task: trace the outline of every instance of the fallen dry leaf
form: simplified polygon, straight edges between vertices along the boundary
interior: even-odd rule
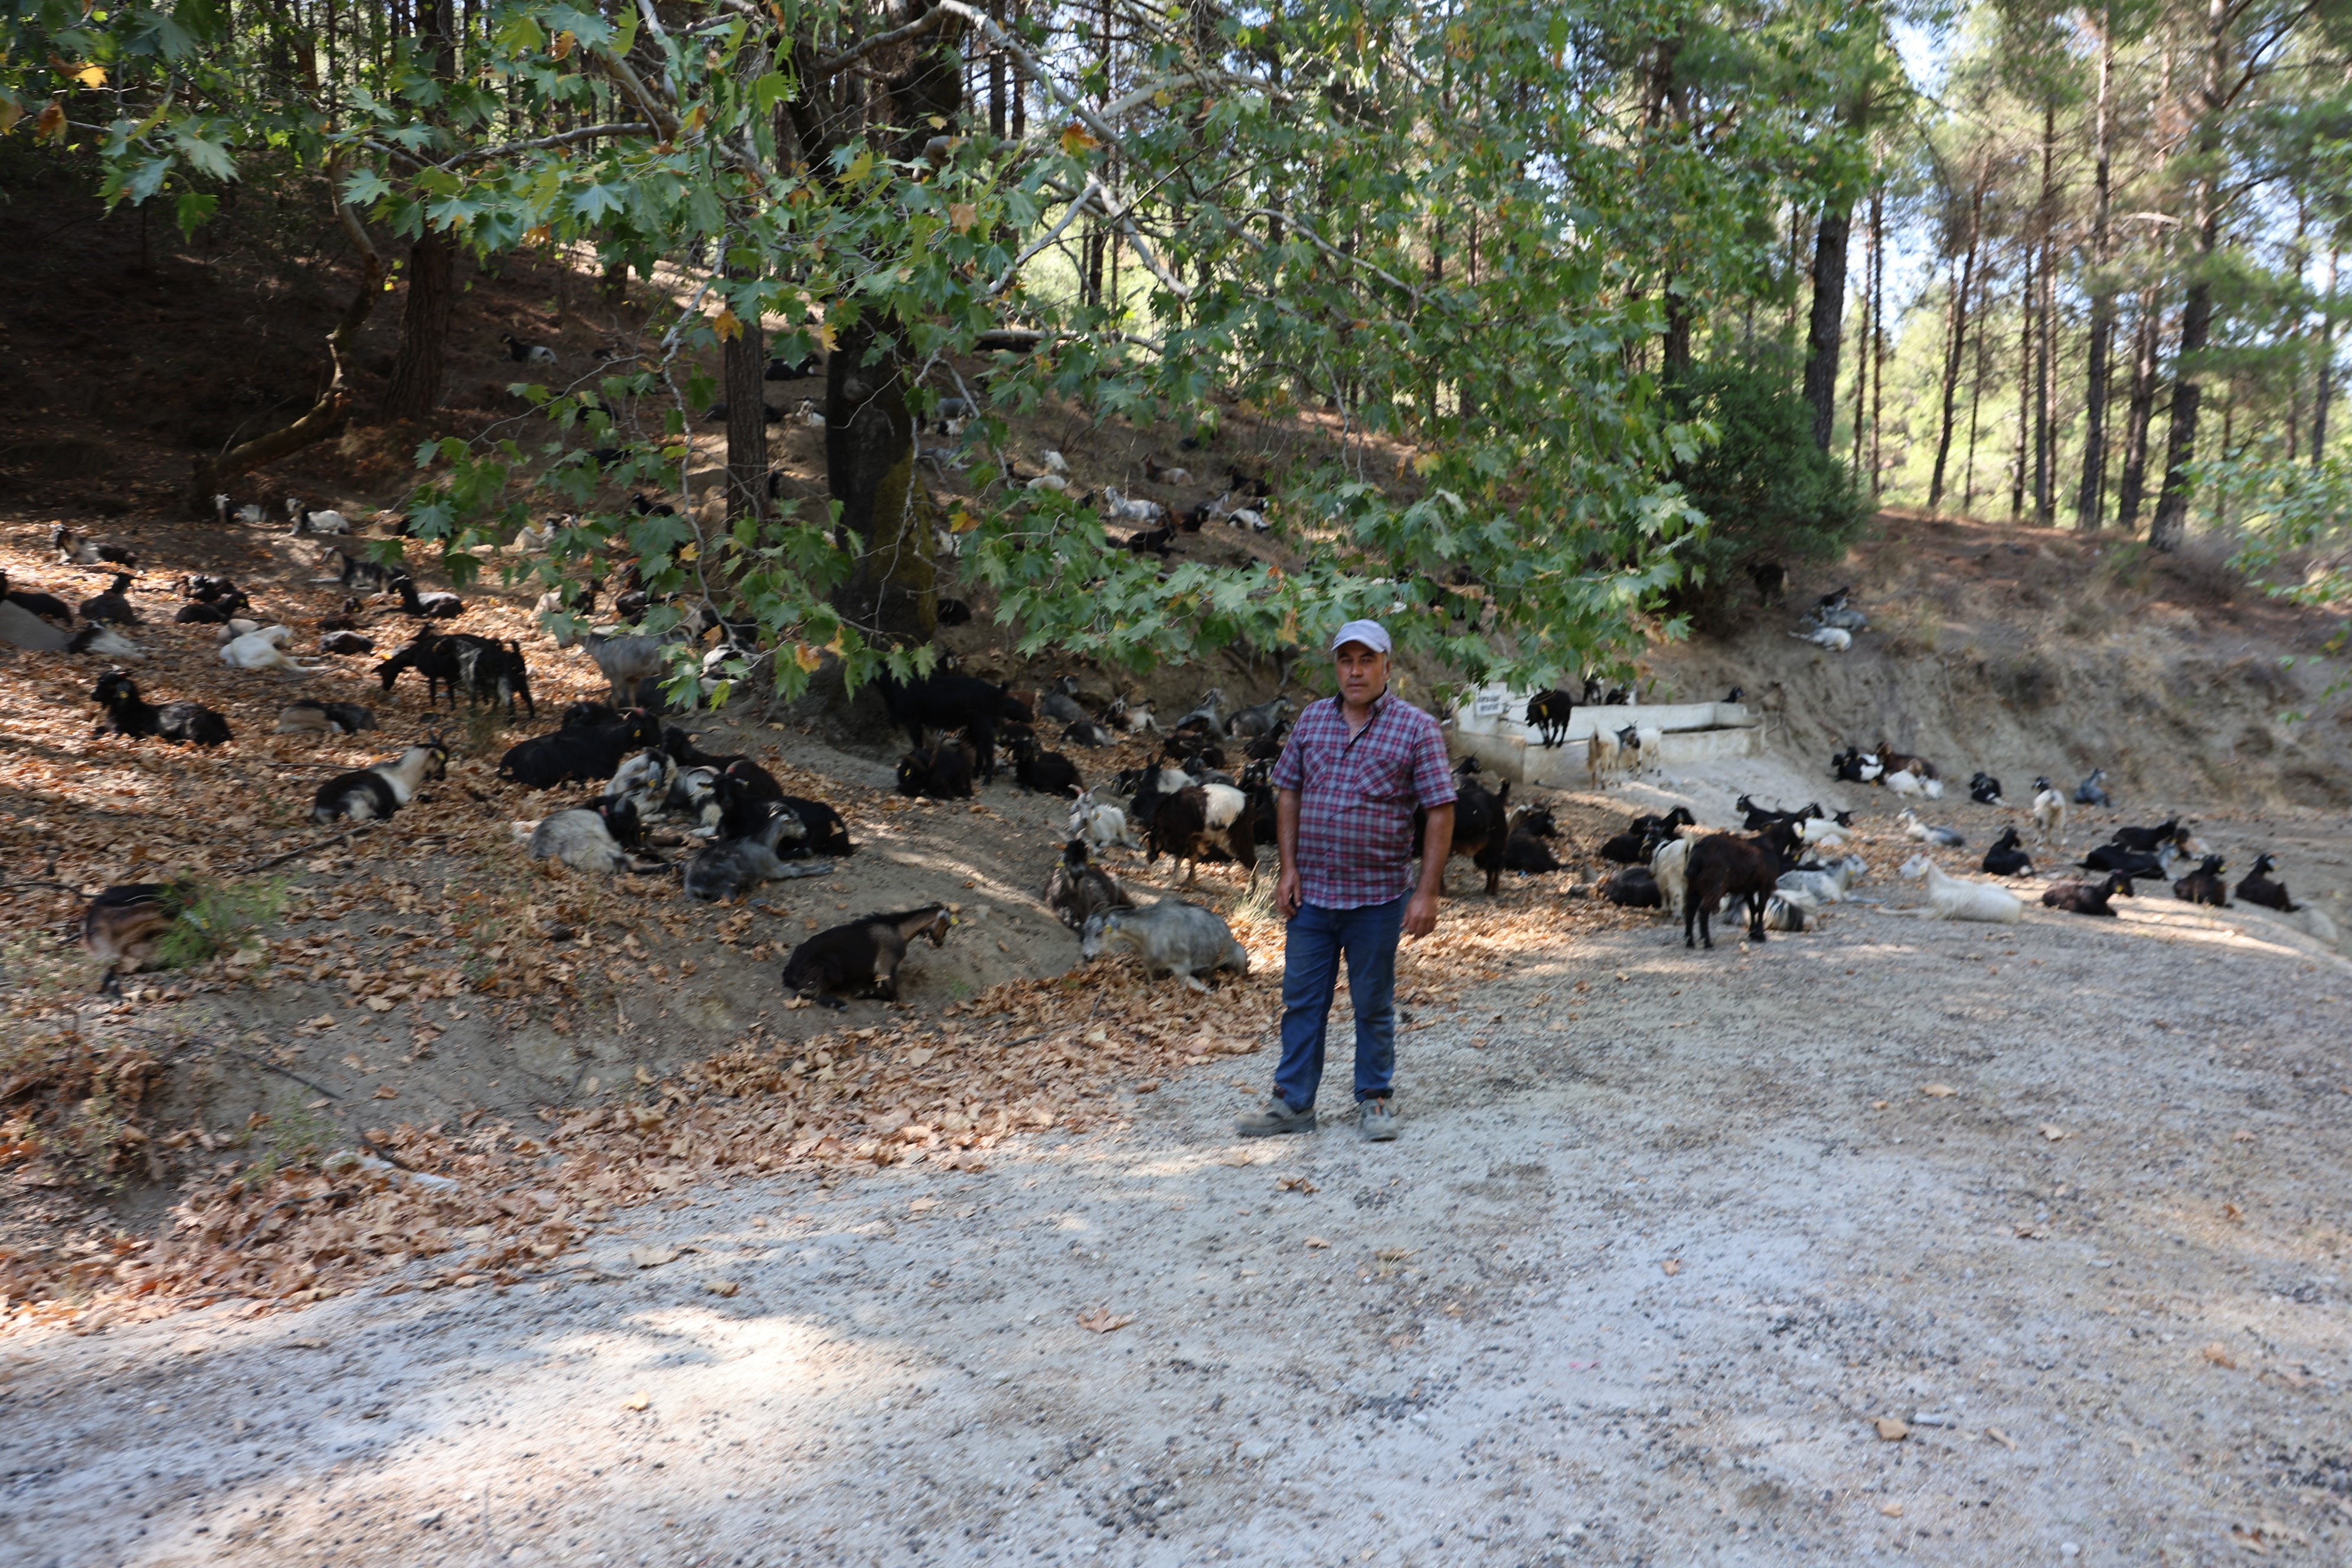
[[[740,1288],[740,1282],[730,1279],[712,1279],[706,1282],[706,1289],[711,1293],[725,1298],[731,1298],[738,1294]]]
[[[391,1085],[378,1085],[372,1097],[378,1100],[396,1100],[399,1096],[399,1091]]]
[[[2204,1359],[2226,1369],[2236,1370],[2238,1363],[2225,1344],[2219,1341],[2207,1344],[2200,1352]]]
[[[1320,1190],[1318,1184],[1305,1175],[1297,1175],[1277,1178],[1277,1190],[1293,1191],[1304,1194],[1310,1194]]]
[[[910,1201],[908,1206],[910,1213],[922,1213],[927,1212],[938,1206],[939,1200],[933,1197],[919,1197]]]
[[[1879,1438],[1885,1441],[1900,1441],[1908,1437],[1911,1429],[1908,1424],[1899,1418],[1892,1416],[1880,1416],[1873,1422],[1874,1427]]]
[[[2018,1448],[2017,1441],[1999,1426],[1988,1426],[1985,1430],[1984,1436],[1989,1440],[1999,1442],[2006,1448],[2013,1452]]]
[[[1670,1277],[1678,1275],[1682,1266],[1679,1259],[1670,1258],[1661,1262],[1661,1268],[1664,1274]]]
[[[1940,1083],[1931,1083],[1923,1087],[1921,1092],[1927,1097],[1938,1099],[1952,1097],[1957,1091],[1950,1087]]]
[[[1079,1315],[1076,1320],[1077,1326],[1098,1334],[1106,1334],[1135,1321],[1133,1315],[1114,1315],[1106,1308],[1098,1308],[1090,1312]]]
[[[625,1408],[633,1411],[643,1411],[649,1407],[650,1402],[650,1395],[644,1392],[636,1392],[623,1402]]]
[[[331,1342],[321,1338],[299,1338],[286,1342],[289,1348],[310,1349],[327,1349]]]
[[[1316,1236],[1310,1236],[1305,1238],[1305,1246],[1310,1248],[1321,1249],[1329,1247],[1331,1244],[1328,1239]]]
[[[675,1247],[655,1246],[644,1246],[631,1248],[628,1254],[629,1260],[636,1268],[641,1269],[662,1266],[680,1256],[680,1249]]]
[[[2242,1143],[2252,1143],[2256,1142],[2256,1134],[2249,1130],[2241,1129],[2232,1133],[2232,1142]]]
[[[1898,1519],[1904,1516],[1905,1509],[1903,1504],[1898,1501],[1890,1501],[1881,1505],[1879,1511],[1886,1517]]]
[[[2042,1123],[2039,1129],[2042,1135],[2048,1141],[2055,1142],[2071,1136],[2071,1131],[2051,1123]]]
[[[2116,1434],[2116,1441],[2129,1447],[2135,1458],[2140,1458],[2144,1452],[2145,1445],[2141,1440],[2129,1435]]]

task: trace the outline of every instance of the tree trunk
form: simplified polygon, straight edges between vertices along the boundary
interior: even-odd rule
[[[2204,80],[2200,92],[2201,114],[2197,132],[2199,167],[2194,188],[2194,245],[2188,268],[2190,280],[2184,303],[2168,433],[2165,475],[2148,535],[2151,548],[2169,552],[2185,535],[2202,391],[2195,362],[2208,343],[2212,315],[2211,259],[2218,241],[2221,210],[2219,185],[2222,120],[2229,96],[2224,85],[2229,74],[2228,25],[2234,13],[2230,0],[2209,0]]]
[[[1874,292],[1866,284],[1861,304],[1858,341],[1862,346],[1856,361],[1856,377],[1852,420],[1852,452],[1849,472],[1858,476],[1864,471],[1866,418],[1866,395],[1870,386],[1871,350],[1878,327],[1874,316]],[[1865,230],[1865,279],[1874,277],[1882,237],[1876,221],[1877,206],[1874,198],[1872,220]]]
[[[2105,271],[2110,262],[2110,211],[2112,183],[2112,145],[2111,82],[2114,50],[2111,11],[2104,8],[2099,16],[2100,45],[2095,116],[2095,186],[2093,208],[2091,316],[2085,373],[2084,434],[2081,479],[2076,500],[2077,531],[2093,534],[2101,529],[2104,509],[2106,458],[2105,429],[2115,308],[2113,287]]]
[[[895,350],[882,350],[874,363],[860,363],[877,352],[877,331],[863,324],[843,332],[827,362],[826,454],[830,493],[841,506],[840,521],[859,558],[850,576],[835,596],[835,607],[871,639],[880,643],[929,641],[936,628],[937,601],[927,504],[916,479],[912,421],[906,404],[902,365]]]
[[[2317,370],[2311,440],[2311,461],[2315,468],[2323,462],[2326,437],[2326,426],[2332,390],[2333,346],[2333,313],[2337,286],[2338,252],[2332,243],[2329,248],[2325,304],[2318,341]]]
[[[845,617],[874,642],[903,644],[927,641],[935,634],[937,605],[929,500],[916,478],[913,423],[907,405],[903,348],[908,333],[897,321],[869,318],[842,331],[827,359],[826,451],[829,492],[839,506],[845,544],[858,553],[856,566],[833,600]],[[952,130],[961,112],[961,23],[950,22],[926,37],[901,75],[889,79],[890,122],[901,128],[893,154],[910,163],[919,157],[938,119]],[[917,16],[930,8],[918,0]]]
[[[1836,384],[1843,331],[1847,250],[1852,221],[1851,199],[1824,209],[1817,230],[1813,268],[1813,289],[1808,337],[1808,353],[1803,371],[1803,394],[1813,411],[1813,438],[1820,450],[1828,452],[1833,439]]]
[[[2117,492],[2117,520],[2119,530],[2135,531],[2144,493],[2147,461],[2160,360],[2161,309],[2158,300],[2143,291],[2140,317],[2136,328],[2132,382],[2126,415],[2124,459]]]
[[[1967,346],[1968,314],[1977,260],[1982,208],[1990,166],[1989,159],[1982,161],[1972,192],[1967,243],[1948,310],[1947,349],[1941,387],[1939,433],[1933,467],[1927,508],[1931,515],[1938,510],[1943,494],[1957,413],[1957,393]]]
[[[429,415],[440,401],[443,377],[443,351],[453,306],[456,241],[446,231],[427,228],[412,245],[401,327],[401,344],[392,378],[380,407],[384,419],[420,418]]]
[[[2051,402],[2053,344],[2055,198],[2053,178],[2055,132],[2053,100],[2046,101],[2042,143],[2041,193],[2037,209],[2041,248],[2039,300],[2031,306],[2037,319],[2034,331],[2038,338],[2034,377],[2033,484],[2036,521],[2046,527],[2054,521],[2053,482],[2054,446]]]
[[[2011,478],[2011,517],[2013,521],[2022,517],[2029,463],[2028,446],[2032,404],[2035,310],[2035,252],[2029,239],[2021,246],[2024,263],[2019,298],[2021,323],[2017,425],[2014,468]]]
[[[1979,430],[1980,404],[1989,370],[1988,334],[1980,325],[1976,336],[1974,371],[1972,375],[1967,453],[1964,468],[1964,489],[1962,515],[1973,517],[1974,470]],[[1989,293],[1991,281],[1989,268],[1986,281]]]
[[[756,303],[735,309],[742,325],[739,333],[722,345],[723,392],[728,404],[727,437],[727,510],[730,518],[761,517],[767,512],[768,455],[764,408],[766,359],[761,313]]]
[[[452,309],[457,244],[453,233],[430,226],[426,226],[412,245],[399,353],[380,410],[386,419],[420,418],[429,415],[441,400],[444,350]],[[446,83],[457,75],[457,40],[453,0],[416,0],[416,35],[432,54],[435,74]]]
[[[1885,329],[1884,280],[1885,250],[1883,241],[1873,253],[1869,286],[1873,332],[1864,348],[1872,370],[1870,458],[1868,496],[1874,506],[1878,499],[1883,473],[1883,403],[1885,365],[1889,354],[1889,336]],[[1870,222],[1874,233],[1883,237],[1885,230],[1883,207],[1884,184],[1872,191]]]

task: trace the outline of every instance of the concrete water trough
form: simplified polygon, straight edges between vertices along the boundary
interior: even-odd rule
[[[1492,685],[1476,690],[1444,723],[1454,755],[1476,756],[1484,776],[1561,789],[1587,784],[1586,754],[1595,728],[1604,726],[1613,733],[1632,725],[1642,734],[1641,770],[1761,754],[1765,747],[1758,714],[1746,704],[1717,702],[1575,707],[1562,745],[1544,747],[1537,729],[1521,721],[1532,693]]]

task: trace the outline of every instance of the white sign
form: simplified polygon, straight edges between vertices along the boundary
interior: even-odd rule
[[[1493,691],[1483,691],[1475,698],[1473,710],[1475,717],[1483,719],[1501,717],[1507,710],[1507,693]]]

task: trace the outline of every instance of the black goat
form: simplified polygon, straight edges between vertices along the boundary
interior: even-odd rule
[[[835,993],[863,990],[882,1000],[897,999],[897,974],[914,939],[926,939],[939,948],[955,921],[944,905],[934,904],[904,912],[869,915],[815,934],[792,950],[780,976],[784,990],[835,1008],[846,1005]]]
[[[2218,855],[2205,856],[2197,870],[2175,881],[2173,888],[2176,900],[2219,908],[2229,908],[2229,892],[2222,874],[2226,865],[2224,858]]]
[[[1539,730],[1539,744],[1548,748],[1555,748],[1564,744],[1574,705],[1574,699],[1564,690],[1552,688],[1529,699],[1522,721]]]
[[[1013,747],[1015,782],[1030,791],[1073,798],[1084,793],[1083,778],[1075,763],[1060,753],[1040,750],[1033,742]]]
[[[94,728],[97,735],[117,734],[129,738],[157,738],[207,746],[224,744],[233,738],[229,724],[218,712],[189,700],[155,705],[145,702],[129,675],[118,669],[106,672],[94,688],[91,700],[107,710],[107,717]]]
[[[1172,543],[1177,531],[1176,526],[1171,524],[1156,529],[1139,531],[1131,534],[1124,541],[1123,547],[1131,553],[1155,553],[1165,559],[1172,554]]]
[[[1700,941],[1711,950],[1711,915],[1726,898],[1746,899],[1749,907],[1748,940],[1761,943],[1765,939],[1764,914],[1780,876],[1789,868],[1792,848],[1798,840],[1794,826],[1785,823],[1772,826],[1752,838],[1743,839],[1728,834],[1715,834],[1701,838],[1690,847],[1686,869],[1687,891],[1685,905],[1685,948],[1699,945],[1691,940],[1695,922]]]
[[[1998,778],[1980,771],[1972,775],[1969,785],[1969,798],[1978,804],[1991,805],[2005,805],[2001,784]]]
[[[1466,776],[1461,779],[1454,806],[1450,856],[1467,856],[1486,876],[1487,894],[1496,897],[1509,834],[1507,812],[1508,781],[1494,793]],[[1412,826],[1413,855],[1420,856],[1424,837],[1426,811],[1415,810]]]
[[[1772,561],[1751,561],[1745,569],[1759,596],[1759,602],[1769,605],[1784,597],[1788,578],[1787,570],[1782,563]]]
[[[2158,826],[2146,827],[2117,827],[2111,834],[2110,844],[2131,850],[2151,854],[2166,844],[2179,845],[2189,836],[2180,819],[2173,817]]]
[[[532,788],[545,789],[571,781],[597,781],[610,778],[631,752],[660,747],[662,737],[657,721],[641,710],[633,710],[609,724],[568,727],[521,742],[505,753],[498,768],[500,775]]]
[[[1998,876],[2017,876],[2032,874],[2031,857],[2020,847],[2020,835],[2018,829],[2012,826],[2006,829],[1993,845],[1988,848],[1981,861],[1981,868],[1986,873]]]
[[[536,702],[530,689],[528,666],[519,640],[499,641],[490,638],[466,637],[457,654],[457,672],[467,689],[469,711],[482,700],[504,706],[508,719],[513,718],[515,702],[519,696],[530,718],[536,720]]]
[[[2045,890],[2041,900],[2044,906],[2086,916],[2116,917],[2109,901],[2114,896],[2132,896],[2132,879],[2121,872],[2114,872],[2095,881],[2081,879],[2068,879]]]
[[[967,745],[942,741],[934,747],[916,747],[900,759],[897,772],[897,793],[908,798],[966,799],[972,797],[972,754]]]
[[[464,613],[465,604],[457,595],[446,592],[419,593],[413,577],[404,572],[392,579],[391,586],[401,596],[403,612],[414,617],[427,619],[457,618]]]
[[[173,623],[187,625],[218,625],[226,623],[241,611],[250,607],[249,600],[241,593],[215,600],[195,600],[184,604],[175,615]]]
[[[2117,872],[2133,879],[2161,879],[2167,875],[2167,864],[2159,855],[2129,849],[2111,844],[2093,848],[2079,864],[2083,868],[2102,873]]]
[[[1503,861],[1505,868],[1523,874],[1544,874],[1562,868],[1545,840],[1559,836],[1552,812],[1539,806],[1523,811],[1512,825],[1504,846]]]
[[[5,570],[0,572],[0,600],[9,603],[39,618],[70,625],[73,618],[70,607],[63,601],[50,595],[35,591],[12,588]]]
[[[974,764],[982,779],[993,780],[995,736],[1004,721],[1031,722],[1034,717],[1028,706],[1011,696],[1007,686],[938,670],[911,682],[901,682],[886,671],[880,679],[885,703],[894,722],[908,732],[911,745],[920,750],[925,744],[925,728],[942,731],[963,730],[972,747]]]
[[[1599,892],[1602,898],[1615,905],[1627,908],[1654,909],[1663,907],[1663,896],[1652,872],[1646,866],[1625,866],[1612,874],[1601,885]]]
[[[2276,864],[2273,855],[2264,853],[2258,856],[2248,876],[2240,881],[2234,890],[2240,901],[2285,913],[2295,912],[2299,907],[2291,900],[2286,887],[2270,877]]]
[[[346,591],[357,584],[364,584],[373,591],[382,592],[390,588],[395,579],[406,574],[398,565],[387,566],[365,558],[356,558],[338,551],[341,564],[338,581]]]
[[[1603,858],[1622,864],[1646,865],[1664,843],[1675,837],[1678,826],[1696,826],[1696,818],[1687,807],[1678,806],[1664,816],[1649,815],[1633,816],[1627,830],[1606,840],[1599,849]]]
[[[117,573],[106,591],[82,603],[79,608],[82,618],[92,623],[137,624],[142,618],[130,604],[126,591],[133,580],[128,573]]]
[[[356,631],[345,630],[327,633],[320,637],[318,651],[322,655],[347,656],[359,656],[373,653],[376,645],[373,639]]]

